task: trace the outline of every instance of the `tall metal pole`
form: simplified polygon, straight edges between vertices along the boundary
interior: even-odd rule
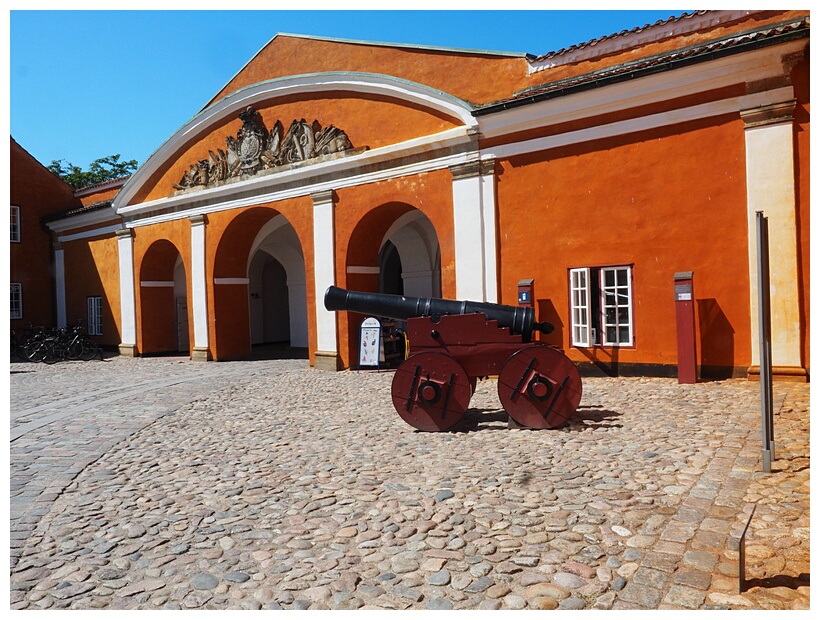
[[[771,462],[775,459],[774,446],[773,400],[772,375],[771,328],[769,256],[768,222],[762,211],[757,211],[756,220],[758,255],[758,308],[760,339],[760,374],[762,429],[762,458],[763,470],[766,474],[771,472]]]

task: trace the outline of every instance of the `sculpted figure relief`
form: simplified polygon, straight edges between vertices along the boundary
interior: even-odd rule
[[[178,190],[201,188],[233,178],[254,175],[261,171],[306,161],[322,156],[332,155],[352,150],[353,146],[345,132],[331,125],[323,129],[317,119],[310,125],[303,119],[293,121],[285,133],[282,121],[278,120],[269,132],[265,126],[260,114],[251,106],[238,115],[243,124],[235,137],[229,135],[226,139],[226,150],[208,151],[208,158],[191,165],[174,188]]]

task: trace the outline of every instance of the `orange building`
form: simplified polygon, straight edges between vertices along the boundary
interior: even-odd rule
[[[10,241],[11,329],[20,334],[31,324],[37,326],[51,326],[56,324],[55,285],[53,274],[51,234],[42,221],[44,217],[80,206],[80,201],[74,197],[74,190],[42,165],[11,137],[10,140]]]
[[[312,366],[346,368],[356,359],[360,316],[325,311],[321,298],[328,287],[517,304],[517,282],[532,278],[538,316],[557,325],[546,339],[591,373],[673,375],[677,372],[675,273],[693,272],[696,356],[701,376],[745,376],[758,365],[755,212],[764,210],[770,227],[774,366],[777,377],[807,379],[809,366],[809,11],[700,11],[541,56],[276,35],[192,119],[166,140],[117,193],[105,219],[95,224],[88,219],[51,223],[64,254],[66,282],[88,279],[97,282],[122,353],[136,355],[185,350],[195,359],[223,360],[247,357],[257,343],[284,341],[308,350]],[[67,308],[82,303],[66,296]]]

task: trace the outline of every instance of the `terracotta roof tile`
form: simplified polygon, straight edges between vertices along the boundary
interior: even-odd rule
[[[589,88],[646,75],[656,71],[669,70],[683,65],[707,60],[716,56],[741,51],[749,46],[773,44],[788,39],[808,36],[810,25],[810,18],[806,17],[798,20],[741,33],[726,38],[692,46],[589,73],[539,85],[521,91],[508,98],[481,106],[475,113],[485,114],[497,109],[568,94]]]
[[[113,200],[110,199],[97,202],[77,208],[48,215],[42,218],[43,223],[54,221],[103,209],[112,207]]]

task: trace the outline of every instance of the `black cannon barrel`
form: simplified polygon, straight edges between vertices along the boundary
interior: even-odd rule
[[[462,301],[433,298],[421,298],[375,293],[350,291],[330,285],[325,294],[324,303],[326,309],[332,311],[351,311],[402,320],[417,317],[482,313],[490,320],[496,320],[499,326],[509,328],[513,334],[520,334],[528,339],[535,330],[546,334],[553,331],[552,323],[536,323],[534,309],[525,307],[503,305],[484,302]]]

